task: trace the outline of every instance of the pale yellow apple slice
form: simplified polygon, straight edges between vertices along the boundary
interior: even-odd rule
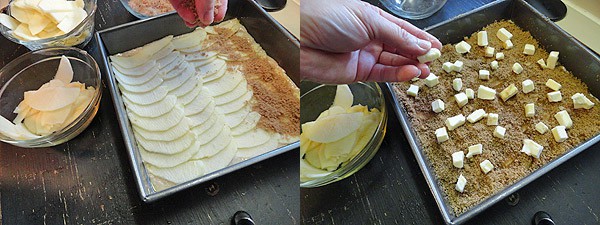
[[[216,96],[214,97],[216,105],[221,105],[232,102],[233,101],[240,98],[245,94],[248,92],[247,83],[247,82],[244,78],[233,90],[222,95]]]
[[[164,72],[165,70],[161,70],[164,74],[163,78],[166,79],[172,79],[178,76],[185,71],[188,70],[189,73],[190,69],[187,67],[190,66],[187,62],[184,61],[180,64],[176,66],[171,70],[167,72]],[[190,70],[195,72],[193,66]]]
[[[325,143],[323,148],[324,154],[327,159],[335,157],[342,157],[344,162],[348,159],[351,152],[358,138],[357,132],[353,132],[348,135],[336,141],[328,143]]]
[[[21,140],[21,135],[19,135],[16,129],[15,124],[11,123],[9,120],[2,116],[0,116],[0,133],[1,133],[6,136],[12,138],[12,139]]]
[[[205,65],[201,66],[196,66],[196,70],[197,70],[199,75],[204,77],[215,73],[219,71],[220,69],[226,65],[226,61],[221,59],[216,59],[211,62]]]
[[[322,150],[319,148],[315,148],[317,149],[311,149],[305,153],[304,158],[304,159],[308,164],[312,166],[320,169],[324,168],[323,164],[321,164],[326,162],[321,162],[321,158],[319,156],[319,152]]]
[[[70,83],[65,83],[62,81],[57,79],[53,79],[46,83],[41,86],[38,90],[50,87],[76,87],[69,84],[72,84]],[[79,83],[77,82],[72,82],[75,83]],[[80,87],[78,86],[77,86],[78,88]]]
[[[178,97],[184,96],[185,94],[189,93],[194,90],[201,81],[201,78],[197,76],[191,76],[189,79],[180,86],[169,92],[169,94],[174,95]]]
[[[280,145],[286,145],[299,141],[299,136],[297,135],[284,135],[276,133],[277,134],[273,134],[277,137],[277,139]]]
[[[151,164],[157,167],[162,167],[164,168],[169,167],[173,167],[183,163],[191,159],[196,154],[198,150],[200,145],[196,142],[183,151],[178,153],[172,154],[165,154],[149,152],[140,145],[137,146],[144,162]]]
[[[333,106],[338,106],[344,109],[350,108],[352,106],[353,102],[353,95],[348,85],[337,85],[335,98],[334,99]]]
[[[197,52],[203,50],[205,47],[201,44],[186,48],[178,49],[176,50],[184,54],[189,54]]]
[[[38,123],[42,124],[44,126],[54,127],[60,129],[62,124],[66,121],[69,115],[73,109],[73,104],[70,104],[66,106],[52,111],[44,111],[40,116]]]
[[[241,109],[231,113],[225,114],[224,116],[226,124],[230,127],[235,127],[241,124],[248,114],[252,111],[250,106],[248,105],[247,105],[241,108]]]
[[[225,37],[226,38],[231,36],[235,34],[238,30],[243,29],[242,25],[241,25],[237,19],[232,19],[223,22],[215,26],[221,28],[218,32],[221,37]]]
[[[0,13],[0,23],[9,29],[12,30],[16,29],[20,23],[19,21],[8,15],[3,13]]]
[[[237,136],[249,131],[255,128],[259,121],[261,116],[259,113],[255,112],[250,112],[244,119],[240,124],[232,128],[232,134]]]
[[[195,154],[194,158],[202,158],[211,157],[215,155],[226,148],[231,142],[233,142],[230,130],[227,126],[223,126],[223,128],[219,134],[212,140],[211,141],[200,146],[200,148],[196,155]]]
[[[235,112],[243,108],[251,99],[253,95],[253,91],[248,91],[241,97],[235,100],[228,103],[226,103],[222,105],[218,105],[218,108],[225,114],[227,114]]]
[[[148,61],[148,62],[141,65],[137,67],[131,68],[126,68],[122,67],[115,63],[111,62],[112,67],[113,65],[114,70],[117,70],[122,74],[129,76],[140,76],[145,74],[155,67],[158,69],[158,65],[157,65],[156,61]]]
[[[123,83],[129,85],[140,85],[145,83],[149,81],[155,77],[156,76],[162,77],[161,73],[158,69],[157,67],[154,67],[145,74],[138,76],[129,76],[121,73],[117,70],[113,70],[116,79],[119,83]]]
[[[204,162],[206,174],[211,173],[224,168],[230,164],[234,158],[236,153],[237,149],[234,142],[232,141],[231,143],[218,153],[215,155],[206,158],[200,159],[203,163]]]
[[[149,165],[146,166],[149,172],[156,176],[177,184],[186,182],[199,177],[205,174],[204,167],[205,169],[204,162],[197,160],[191,160],[193,161],[188,161],[174,167],[166,168],[162,168]]]
[[[186,81],[190,80],[190,78],[196,74],[193,70],[185,70],[177,76],[174,77],[170,79],[164,79],[164,81],[162,85],[164,87],[169,91],[171,91],[179,87],[185,83]]]
[[[262,144],[253,147],[245,148],[238,148],[237,152],[236,157],[245,158],[249,158],[257,156],[271,151],[277,148],[279,143],[277,139],[278,138],[270,138],[268,141]]]
[[[199,135],[202,135],[207,132],[211,131],[211,129],[215,129],[217,130],[213,132],[219,132],[218,127],[214,127],[217,122],[222,121],[216,118],[220,116],[218,114],[212,113],[214,114],[210,116],[212,117],[205,122],[195,127],[192,127],[192,131]]]
[[[28,22],[28,27],[32,35],[37,35],[47,27],[51,22],[48,18],[43,15],[39,13],[35,13],[30,16],[30,20]]]
[[[300,182],[304,182],[327,176],[328,175],[332,173],[330,172],[316,168],[309,164],[304,160],[300,160]]]
[[[167,113],[171,111],[175,106],[177,102],[177,97],[169,95],[154,104],[146,105],[139,105],[130,101],[129,99],[123,97],[123,101],[128,109],[127,110],[141,117],[158,117]]]
[[[175,106],[171,111],[158,117],[150,118],[152,117],[140,117],[133,113],[128,113],[129,118],[132,123],[141,128],[151,131],[166,131],[170,129],[180,123],[184,117],[183,109],[179,106]]]
[[[110,59],[115,63],[119,65],[124,68],[133,68],[141,65],[148,61],[155,54],[166,46],[170,44],[174,36],[170,35],[158,40],[150,43],[142,47],[134,49],[124,53],[111,56],[110,55]]]
[[[39,40],[40,38],[30,33],[28,26],[26,23],[22,23],[18,25],[16,29],[13,30],[13,33],[17,38],[28,41]]]
[[[163,83],[163,79],[158,76],[154,76],[152,79],[147,82],[143,84],[137,85],[128,85],[124,83],[119,83],[117,84],[120,89],[123,90],[134,93],[142,93],[152,91],[156,89]]]
[[[204,61],[211,60],[208,62],[212,62],[212,60],[216,59],[215,57],[216,57],[218,53],[214,51],[201,51],[197,52],[194,52],[186,54],[185,55],[185,60],[188,61]]]
[[[377,109],[372,109],[372,111],[361,125],[361,126],[357,131],[358,137],[357,141],[350,154],[351,155],[355,155],[359,153],[367,144],[371,139],[377,128],[379,124],[378,124],[380,113]]]
[[[167,74],[171,71],[179,67],[181,66],[179,65],[186,63],[184,59],[183,55],[179,54],[173,61],[165,66],[164,67],[160,66],[161,69],[160,70],[166,74]]]
[[[211,96],[206,92],[208,91],[201,91],[196,97],[193,101],[188,104],[184,105],[185,115],[187,116],[199,113],[203,111],[213,100]],[[213,102],[213,106],[214,108],[214,104]]]
[[[181,55],[180,53],[176,51],[172,51],[166,56],[155,61],[159,65],[159,69],[161,69],[161,70],[167,66],[172,63],[179,57],[181,57]],[[166,71],[164,72],[169,72],[167,71]]]
[[[208,130],[201,131],[194,128],[192,130],[198,134],[198,138],[200,141],[202,146],[214,140],[217,136],[219,136],[222,131],[227,127],[222,123],[223,122],[218,120],[219,116],[218,114],[214,114],[213,117],[216,121],[212,126],[208,128]]]
[[[71,82],[73,78],[73,70],[70,61],[66,56],[62,55],[59,64],[56,74],[54,78],[54,79],[62,81],[65,84],[71,83]]]
[[[360,126],[363,120],[363,113],[349,113],[345,114],[330,115],[322,118],[322,119],[314,121],[314,123],[310,124],[305,124],[302,126],[302,130],[310,140],[322,143],[327,143],[339,140],[340,139],[357,130]]]
[[[176,50],[177,49],[183,49],[195,46],[200,45],[202,41],[206,38],[207,34],[203,29],[196,29],[192,32],[184,34],[174,37],[172,43]]]
[[[210,82],[214,80],[219,79],[225,75],[226,74],[226,70],[228,70],[227,66],[222,66],[216,73],[205,75],[207,76],[203,76],[203,78],[205,81],[206,82]]]
[[[189,105],[202,91],[203,87],[203,82],[201,78],[200,77],[196,77],[194,78],[198,79],[198,83],[196,85],[193,90],[183,95],[178,97],[178,102],[185,105]]]
[[[24,102],[32,108],[42,111],[51,111],[59,109],[73,103],[77,98],[79,96],[80,90],[79,88],[59,87],[50,87],[35,91],[28,91],[24,93]]]
[[[196,140],[196,136],[191,132],[187,133],[181,137],[175,140],[169,141],[158,141],[148,140],[134,131],[134,133],[138,143],[145,149],[150,152],[156,153],[167,154],[174,154],[179,153],[189,148]]]
[[[234,136],[234,138],[237,144],[238,148],[248,148],[255,147],[264,143],[271,139],[271,134],[270,134],[266,131],[263,129],[258,128],[242,134],[238,136]]]
[[[78,98],[73,105],[73,107],[74,107],[69,116],[65,121],[62,126],[65,127],[69,124],[77,119],[85,110],[90,104],[93,98],[95,93],[95,89],[92,87],[88,87],[87,89],[83,90]]]
[[[149,131],[139,127],[135,125],[132,126],[135,132],[143,137],[148,140],[161,141],[170,141],[178,139],[184,135],[189,132],[189,119],[185,118],[175,126],[165,131]]]
[[[228,73],[219,79],[210,82],[206,82],[205,81],[204,86],[208,88],[213,96],[217,96],[222,95],[231,91],[243,80],[245,79],[241,73]]]
[[[167,90],[161,86],[157,87],[154,91],[142,93],[137,93],[129,92],[125,90],[121,90],[122,94],[123,97],[127,98],[132,102],[139,105],[148,105],[153,104],[164,99],[167,95]]]
[[[210,118],[212,117],[213,113],[215,113],[215,107],[214,103],[210,102],[201,112],[194,114],[186,116],[192,121],[191,126],[194,127],[198,126],[204,123]]]
[[[150,60],[156,60],[158,64],[158,62],[163,59],[170,55],[174,50],[174,46],[172,44],[168,44],[151,56]],[[167,65],[165,64],[160,65],[163,67]]]
[[[18,123],[15,125],[15,129],[18,135],[19,135],[19,139],[17,140],[29,140],[37,138],[40,138],[41,136],[35,134],[30,131],[25,127],[23,123]]]

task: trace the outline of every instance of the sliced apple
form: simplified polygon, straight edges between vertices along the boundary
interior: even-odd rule
[[[300,182],[304,182],[318,178],[324,177],[330,174],[332,173],[330,172],[316,168],[309,164],[304,160],[300,160]]]
[[[148,105],[153,104],[164,99],[167,95],[167,90],[161,86],[150,92],[140,93],[129,92],[125,90],[121,90],[123,96],[132,102],[139,105]]]
[[[113,70],[115,77],[118,82],[123,83],[129,85],[141,85],[149,81],[155,77],[156,76],[162,77],[157,67],[154,67],[145,74],[138,76],[129,76],[121,73],[117,70]]]
[[[210,57],[203,60],[188,60],[189,63],[195,68],[203,67],[209,64],[214,62],[217,58],[218,59],[215,55],[214,57]],[[189,53],[192,54],[197,54],[195,53]],[[186,54],[186,56],[188,55],[190,54]]]
[[[20,136],[16,130],[15,125],[16,124],[11,123],[9,120],[2,116],[0,116],[0,133],[1,133],[6,136],[15,139],[20,140]]]
[[[184,56],[180,54],[172,61],[172,62],[163,67],[162,65],[160,66],[159,67],[162,72],[166,74],[168,74],[173,70],[180,67],[182,64],[186,64],[188,63],[184,60]]]
[[[335,98],[334,99],[333,106],[338,106],[344,109],[350,108],[352,106],[353,102],[353,95],[348,85],[337,85]]]
[[[220,120],[216,118],[218,117],[222,117],[222,115],[220,115],[213,113],[207,121],[199,125],[192,128],[192,131],[199,135],[203,135],[205,133],[210,131],[213,132],[219,132],[218,127],[213,127],[218,122],[222,121],[222,119]],[[215,131],[211,131],[211,129],[215,129]]]
[[[122,74],[129,76],[140,76],[145,74],[155,67],[158,69],[158,65],[157,65],[156,61],[148,61],[148,62],[141,65],[137,67],[131,68],[126,68],[122,67],[115,63],[111,62],[111,64],[115,70],[117,70]]]
[[[66,120],[73,109],[73,104],[69,104],[64,107],[51,111],[45,111],[41,114],[39,120],[35,122],[37,122],[44,126],[49,126],[59,128],[65,121]]]
[[[215,59],[215,60],[205,65],[201,66],[200,67],[196,66],[196,69],[199,75],[204,77],[215,73],[219,71],[220,69],[226,65],[226,61],[221,59]]]
[[[189,119],[185,118],[175,126],[165,131],[150,131],[137,127],[139,126],[133,125],[134,131],[142,136],[147,140],[162,141],[170,141],[178,139],[184,135],[189,132],[190,125]]]
[[[226,148],[233,140],[229,127],[225,126],[223,126],[223,128],[219,134],[212,140],[200,146],[200,150],[198,152],[194,157],[195,158],[204,158],[211,157],[215,155]]]
[[[195,114],[189,115],[186,117],[188,118],[192,121],[191,126],[194,127],[198,126],[204,123],[210,118],[211,118],[215,110],[215,106],[214,103],[210,102],[205,108],[205,109],[200,112]]]
[[[33,35],[29,30],[29,26],[25,23],[20,23],[14,31],[13,29],[13,33],[16,37],[26,41],[39,40],[40,38]]]
[[[244,94],[248,93],[247,82],[244,78],[233,90],[222,95],[216,96],[214,97],[216,105],[221,105],[229,103],[235,100],[241,98]]]
[[[217,120],[212,126],[208,128],[208,130],[203,131],[199,131],[193,130],[198,133],[198,138],[201,143],[201,145],[206,145],[206,144],[211,142],[221,135],[221,134],[227,127],[227,132],[231,137],[230,133],[230,129],[226,126],[220,121]],[[216,114],[212,117],[217,119],[219,118],[218,114]]]
[[[18,26],[21,23],[9,15],[2,13],[0,13],[0,24],[4,25],[6,27],[11,30],[15,30]]]
[[[248,115],[252,111],[251,106],[247,105],[241,108],[241,109],[234,112],[230,113],[224,115],[225,121],[226,124],[230,127],[235,127],[241,124],[243,121]]]
[[[175,140],[169,141],[158,141],[148,140],[138,134],[134,132],[134,133],[138,143],[145,149],[150,152],[165,154],[174,154],[179,153],[189,148],[196,140],[196,136],[191,132],[189,132],[185,135]]]
[[[161,70],[164,74],[163,78],[166,79],[172,79],[178,76],[185,71],[188,70],[188,72],[193,71],[194,71],[194,68],[192,67],[191,70],[187,67],[191,67],[187,62],[181,62],[181,64],[177,65],[167,72],[164,72],[167,70]]]
[[[219,105],[218,108],[225,114],[227,114],[235,112],[241,109],[248,104],[248,103],[251,99],[253,95],[253,91],[248,91],[241,97],[235,100],[228,103],[222,104],[224,105]]]
[[[66,56],[62,55],[59,64],[56,74],[54,78],[54,79],[59,80],[65,83],[66,84],[71,83],[71,82],[73,78],[73,70],[70,61]]]
[[[303,131],[310,140],[322,143],[327,143],[331,142],[336,141],[344,137],[357,130],[360,126],[363,120],[363,113],[349,113],[347,114],[340,114],[327,116],[315,121],[313,125],[302,127]]]
[[[200,51],[204,49],[204,46],[201,44],[186,48],[178,49],[176,50],[184,54],[189,54],[194,53]]]
[[[215,57],[216,57],[218,53],[214,51],[201,51],[197,52],[194,52],[186,54],[185,55],[185,60],[188,61],[204,61],[211,60],[208,62],[212,62],[212,60],[216,59]]]
[[[342,158],[340,163],[345,161],[349,159],[350,154],[358,138],[357,132],[353,132],[348,135],[337,141],[328,143],[325,143],[323,148],[324,154],[327,159],[332,159],[330,158],[338,157]]]
[[[189,79],[176,89],[170,91],[169,94],[174,95],[178,97],[184,96],[186,94],[191,92],[196,88],[198,84],[201,84],[201,78],[197,76],[191,76],[190,79]]]
[[[168,55],[164,57],[157,60],[156,59],[156,63],[159,65],[159,69],[161,69],[161,70],[167,66],[172,63],[179,57],[181,57],[181,55],[179,52],[175,51],[171,51]],[[162,71],[167,72],[169,71],[164,71],[164,70]]]
[[[165,79],[162,86],[168,90],[166,91],[171,91],[181,86],[191,78],[195,74],[193,71],[185,70],[180,74],[170,79]]]
[[[257,156],[271,151],[277,148],[279,143],[277,139],[272,137],[269,140],[262,144],[253,147],[245,148],[238,148],[237,152],[236,157],[245,158],[249,158]]]
[[[270,134],[266,131],[263,129],[258,128],[242,134],[238,136],[233,136],[236,141],[238,147],[241,148],[248,148],[255,147],[264,143],[271,139],[271,134]]]
[[[158,117],[167,113],[171,111],[175,106],[177,102],[177,97],[169,95],[154,104],[146,105],[139,105],[130,101],[129,99],[123,97],[123,101],[128,109],[127,110],[141,117]]]
[[[236,147],[234,142],[232,141],[231,143],[218,153],[217,154],[210,157],[200,159],[200,161],[204,162],[205,167],[205,171],[207,174],[224,168],[229,165],[234,158],[237,151],[237,147]]]
[[[174,50],[174,46],[170,43],[169,43],[157,52],[151,56],[150,60],[156,60],[157,62],[165,58],[171,54]],[[166,66],[166,64],[163,64],[162,67]]]
[[[33,108],[37,110],[44,111],[51,111],[59,109],[73,103],[77,98],[79,96],[80,90],[79,88],[55,87],[49,87],[40,90],[34,91],[29,91],[24,93],[24,100],[26,104]]]
[[[193,161],[188,161],[174,167],[166,168],[162,168],[151,165],[145,165],[149,172],[157,176],[166,180],[177,184],[185,182],[201,176],[205,174],[204,168],[204,162],[197,160],[191,160]]]
[[[28,22],[30,32],[33,36],[38,34],[46,28],[51,22],[48,18],[41,14],[37,13],[31,15]]]
[[[214,80],[222,78],[226,73],[226,69],[227,70],[230,68],[226,68],[229,66],[224,66],[221,68],[215,73],[204,76],[203,78],[205,81],[206,82],[210,82]]]
[[[183,49],[199,45],[202,41],[206,38],[207,34],[203,29],[196,29],[192,32],[188,33],[178,36],[174,37],[172,43],[174,45],[175,49]]]
[[[137,146],[144,162],[151,164],[157,167],[161,167],[165,168],[170,167],[174,167],[187,161],[191,159],[196,154],[198,150],[200,145],[196,142],[183,151],[178,153],[172,154],[165,154],[149,152],[140,145]]]
[[[205,82],[204,86],[208,88],[213,96],[217,96],[222,95],[231,91],[244,79],[245,79],[241,73],[237,72],[235,73],[228,73],[224,76],[219,79],[209,82]]]
[[[134,93],[142,93],[152,91],[156,89],[163,83],[163,79],[158,76],[154,76],[154,77],[145,83],[138,85],[129,85],[122,82],[118,82],[118,87],[123,90]]]
[[[19,137],[17,140],[29,140],[34,139],[42,137],[40,136],[35,134],[30,131],[25,127],[23,123],[18,123],[15,125],[15,129]]]
[[[111,56],[110,55],[110,59],[115,63],[125,68],[133,68],[141,65],[148,61],[153,55],[169,44],[170,44],[174,36],[170,35],[156,41],[150,43],[142,47],[134,49],[124,53]]]
[[[203,111],[213,100],[211,96],[206,92],[208,91],[201,91],[191,103],[184,106],[186,116],[187,116],[199,113]],[[213,106],[214,108],[214,104],[213,102]]]
[[[250,112],[244,119],[240,124],[232,128],[232,134],[237,136],[249,131],[255,128],[259,121],[261,116],[259,113],[255,112]]]
[[[196,85],[193,90],[183,95],[178,97],[179,104],[180,103],[186,105],[186,106],[190,104],[202,91],[203,87],[202,83],[203,83],[201,78],[200,77],[196,77],[194,78],[198,79],[198,83]]]
[[[133,113],[128,113],[129,118],[132,123],[141,128],[151,131],[166,131],[170,129],[180,123],[184,117],[184,112],[182,106],[176,105],[171,111],[160,116],[156,117],[140,117]]]

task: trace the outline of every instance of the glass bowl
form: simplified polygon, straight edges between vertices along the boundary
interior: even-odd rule
[[[0,33],[8,39],[14,42],[25,46],[31,50],[35,50],[50,47],[74,47],[83,48],[91,39],[93,35],[95,23],[94,20],[97,6],[96,4],[96,0],[84,0],[85,4],[84,9],[88,15],[81,23],[68,33],[50,38],[28,41],[20,39],[14,36],[11,30],[0,24]],[[10,5],[0,11],[3,13],[10,14]]]
[[[15,140],[0,133],[0,141],[8,143],[17,146],[30,148],[54,146],[68,141],[76,136],[84,130],[91,122],[98,110],[102,93],[102,88],[100,71],[97,64],[93,58],[83,50],[71,47],[58,47],[38,50],[27,53],[13,60],[0,70],[0,115],[11,121],[18,115],[12,112],[24,98],[24,92],[38,89],[45,83],[53,79],[59,64],[62,55],[65,55],[70,61],[74,72],[73,81],[78,81],[82,83],[87,87],[92,87],[95,89],[94,96],[81,115],[65,127],[51,134],[34,139],[26,140]]]
[[[125,9],[126,8],[129,13],[136,17],[140,19],[145,19],[159,16],[176,12],[175,10],[169,11],[170,12],[161,13],[154,15],[148,15],[142,14],[142,13],[135,10],[131,7],[129,3],[132,0],[120,0]]]
[[[383,6],[396,15],[408,19],[417,20],[426,18],[430,16],[442,8],[445,4],[447,0],[421,0],[417,1],[411,0],[380,0]]]
[[[343,179],[352,175],[366,165],[374,156],[378,150],[382,142],[385,135],[388,115],[387,114],[385,99],[382,91],[378,84],[373,82],[364,83],[359,81],[358,83],[348,84],[354,97],[353,105],[359,104],[366,106],[370,109],[376,108],[381,112],[376,129],[372,136],[363,149],[353,158],[343,163],[341,167],[336,170],[329,172],[323,170],[323,174],[319,176],[312,176],[307,179],[301,179],[300,186],[306,188],[323,186]],[[324,111],[328,109],[332,105],[336,92],[336,85],[324,85],[303,81],[301,87],[303,93],[301,96],[301,123],[313,121]]]

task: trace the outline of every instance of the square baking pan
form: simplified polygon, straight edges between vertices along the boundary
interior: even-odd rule
[[[151,184],[136,143],[123,101],[109,62],[108,56],[139,47],[168,35],[179,35],[193,31],[192,27],[188,28],[176,13],[160,16],[125,24],[115,27],[100,31],[96,35],[102,56],[98,62],[105,67],[105,82],[109,89],[131,163],[135,179],[141,199],[146,202],[151,202],[185,189],[224,175],[299,147],[299,142],[295,142],[258,156],[249,159],[184,183],[159,191],[154,190]],[[228,4],[229,8],[225,19],[238,18],[258,44],[282,67],[293,82],[298,86],[300,80],[299,69],[299,41],[252,0],[230,0]]]
[[[494,2],[475,10],[439,24],[434,25],[425,29],[436,37],[444,44],[460,42],[465,37],[498,20],[511,20],[524,30],[529,31],[544,49],[561,52],[559,62],[590,87],[600,87],[600,58],[567,33],[537,11],[523,0],[505,0]],[[399,98],[395,94],[391,83],[387,83],[387,88],[391,95],[395,111],[414,154],[444,219],[447,224],[461,224],[498,202],[507,197],[519,189],[596,143],[600,140],[600,134],[595,136],[538,169],[463,213],[458,216],[453,212],[446,197],[439,184],[433,169],[420,144],[416,133],[413,129],[407,113],[402,104],[398,102]],[[600,89],[591,88],[590,93],[595,96],[600,96]]]

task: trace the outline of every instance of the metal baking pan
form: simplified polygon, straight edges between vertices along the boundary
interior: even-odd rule
[[[546,49],[560,52],[559,62],[590,87],[590,92],[595,96],[600,96],[600,89],[592,88],[600,86],[600,58],[567,33],[537,11],[523,0],[505,0],[494,2],[483,7],[436,25],[426,28],[427,31],[437,37],[443,43],[458,43],[465,37],[498,20],[509,19],[523,29],[530,32],[535,39]],[[450,206],[439,184],[428,159],[423,152],[416,133],[413,129],[407,113],[395,94],[391,83],[386,84],[391,95],[394,109],[419,165],[431,190],[445,222],[449,224],[461,224],[518,190],[589,147],[600,141],[600,134],[582,143],[573,149],[487,199],[460,215],[455,215]]]
[[[109,63],[108,56],[144,45],[168,35],[177,35],[193,31],[193,29],[186,26],[176,13],[156,17],[125,24],[97,32],[96,36],[102,56],[98,62],[106,68],[105,81],[109,89],[131,163],[140,196],[146,202],[151,202],[177,192],[243,168],[299,147],[299,141],[250,159],[230,166],[198,178],[161,191],[155,191],[152,187],[137,146],[115,78],[112,72],[112,67]],[[271,57],[284,69],[293,82],[298,86],[300,81],[299,66],[299,41],[252,0],[230,0],[228,4],[229,8],[225,19],[238,18],[248,31],[267,53]]]

